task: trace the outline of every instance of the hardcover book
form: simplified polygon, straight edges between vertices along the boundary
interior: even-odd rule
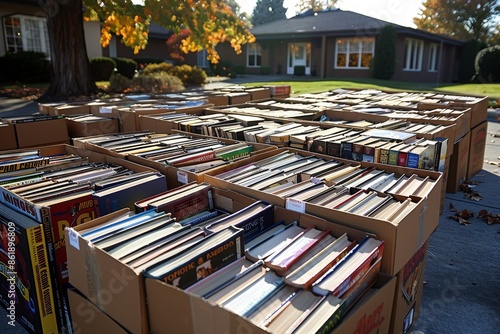
[[[244,230],[230,226],[205,238],[197,243],[192,247],[179,254],[145,270],[145,274],[158,279],[162,280],[167,283],[178,287],[184,289],[231,263],[242,257],[244,252],[243,231]]]

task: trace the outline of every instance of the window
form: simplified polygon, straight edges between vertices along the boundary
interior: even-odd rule
[[[260,67],[261,65],[261,47],[257,43],[247,44],[247,65],[245,66],[252,67]]]
[[[424,42],[420,40],[410,39],[406,39],[405,45],[404,64],[404,70],[411,71],[421,71],[422,67],[423,50],[424,46]]]
[[[204,49],[198,52],[197,53],[197,66],[200,68],[207,68],[209,67],[209,63],[207,57],[208,55],[206,49]]]
[[[48,57],[50,54],[50,50],[47,26],[45,18],[33,16],[17,15],[3,17],[3,24],[6,48],[6,52],[32,51],[45,53]]]
[[[374,38],[348,38],[346,39],[337,39],[336,50],[336,57],[335,68],[355,68],[368,69],[374,54]]]
[[[429,50],[428,69],[429,72],[435,72],[438,70],[439,50],[439,45],[434,43],[435,44],[431,44]]]

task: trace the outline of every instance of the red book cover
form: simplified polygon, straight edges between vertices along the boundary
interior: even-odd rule
[[[397,165],[400,166],[406,167],[407,165],[407,160],[408,154],[407,152],[399,151],[398,156]]]
[[[321,231],[311,227],[307,229],[297,238],[284,249],[278,253],[274,254],[271,258],[266,259],[265,263],[270,268],[274,270],[277,274],[281,276],[300,258],[306,254],[308,250],[312,248],[317,243],[327,235],[328,235],[330,231]]]

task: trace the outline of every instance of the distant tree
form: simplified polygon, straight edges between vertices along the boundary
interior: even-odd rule
[[[459,82],[465,83],[470,81],[474,76],[476,72],[475,67],[475,62],[476,56],[480,50],[486,48],[486,43],[475,40],[471,40],[466,42],[462,50],[462,53],[460,59],[460,63],[458,77]]]
[[[441,34],[460,39],[467,40],[473,39],[485,42],[492,36],[494,25],[500,14],[500,5],[498,0],[426,0],[422,5],[420,13],[413,20],[417,28],[434,33]]]
[[[476,55],[475,63],[476,75],[476,80],[481,82],[496,83],[500,83],[500,46],[495,46],[483,49]]]
[[[277,20],[286,18],[286,11],[287,9],[283,7],[284,0],[257,0],[255,7],[252,14],[251,23],[255,26]]]
[[[333,9],[336,5],[338,1],[339,0],[300,0],[297,5],[296,7],[299,13],[306,10],[311,9],[314,11],[321,11],[327,9]]]
[[[389,80],[393,75],[395,70],[396,60],[396,31],[393,25],[385,25],[381,30],[376,43],[375,56],[373,60],[373,70],[372,74],[373,78],[378,79]]]

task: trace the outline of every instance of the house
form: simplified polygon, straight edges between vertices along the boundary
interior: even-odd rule
[[[461,51],[464,43],[454,39],[394,24],[350,11],[335,9],[316,12],[310,10],[289,19],[278,20],[254,27],[251,31],[256,38],[256,42],[246,46],[246,51],[238,56],[226,44],[216,48],[223,59],[234,65],[245,66],[247,73],[261,73],[265,68],[275,74],[286,74],[293,75],[296,66],[305,66],[305,75],[316,76],[323,78],[367,78],[371,76],[370,63],[376,52],[376,39],[382,27],[391,24],[396,28],[397,37],[396,46],[396,68],[392,79],[400,81],[429,82],[452,82],[457,80]]]

